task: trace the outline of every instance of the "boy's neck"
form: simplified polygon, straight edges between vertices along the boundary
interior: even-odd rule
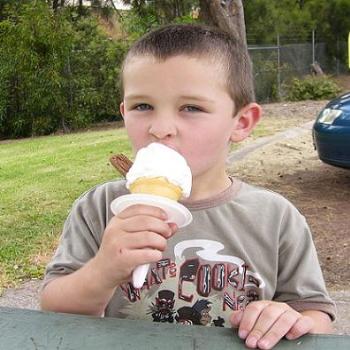
[[[193,179],[193,183],[190,197],[185,201],[196,201],[206,199],[214,196],[226,190],[233,183],[225,171],[219,177],[216,173],[215,176],[207,177],[203,178],[199,176]]]

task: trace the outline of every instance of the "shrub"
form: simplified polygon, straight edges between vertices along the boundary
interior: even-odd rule
[[[293,101],[308,100],[312,100],[331,99],[335,97],[341,90],[335,82],[328,76],[308,76],[303,79],[294,78],[289,86],[288,99]]]
[[[110,40],[100,29],[95,18],[90,15],[80,16],[70,7],[55,14],[44,0],[37,0],[33,2],[25,2],[8,8],[6,17],[0,21],[0,138],[5,138],[49,134],[60,128],[67,130],[85,126],[98,121],[116,119],[119,114],[120,93],[118,85],[120,64],[127,45]]]

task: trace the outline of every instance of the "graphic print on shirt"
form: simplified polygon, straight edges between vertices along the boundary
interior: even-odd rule
[[[219,254],[225,248],[222,243],[211,240],[186,240],[174,245],[174,259],[165,257],[152,266],[141,289],[135,289],[131,283],[122,285],[121,290],[129,302],[135,304],[141,303],[147,309],[146,313],[151,316],[154,322],[163,322],[187,324],[194,324],[208,326],[229,326],[228,319],[233,310],[243,309],[252,301],[261,299],[262,291],[266,284],[258,273],[250,271],[244,260],[234,256]]]
[[[185,306],[178,309],[175,318],[178,323],[188,325],[193,325],[191,324],[199,325],[203,325],[205,326],[209,324],[212,319],[210,314],[211,308],[210,304],[212,304],[211,302],[204,299],[200,299],[191,307]]]
[[[154,322],[163,322],[174,323],[174,313],[175,315],[174,306],[175,301],[174,298],[174,293],[169,290],[162,290],[158,292],[158,297],[156,297],[156,302],[152,304],[148,313],[151,314]]]

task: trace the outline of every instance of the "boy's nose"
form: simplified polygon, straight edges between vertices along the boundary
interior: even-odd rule
[[[149,133],[157,139],[160,140],[172,137],[176,135],[177,134],[177,130],[175,125],[170,119],[164,120],[160,120],[160,118],[156,119],[152,124],[149,129]]]

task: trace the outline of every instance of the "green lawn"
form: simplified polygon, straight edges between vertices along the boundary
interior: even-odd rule
[[[131,151],[124,128],[114,130],[86,132],[61,136],[54,136],[28,139],[0,144],[0,289],[17,283],[24,279],[42,276],[47,257],[51,255],[58,238],[64,220],[74,200],[82,193],[96,184],[110,180],[119,176],[109,162],[109,156],[113,153],[122,152],[130,156]]]
[[[62,225],[74,200],[81,194],[96,184],[117,178],[118,174],[109,163],[109,156],[113,153],[124,153],[131,157],[131,149],[124,129],[111,129],[102,131],[92,131],[66,135],[34,138],[4,143],[0,143],[0,295],[3,288],[16,285],[23,280],[42,276],[47,261],[51,255],[59,237]],[[266,135],[265,129],[261,127],[256,130],[254,138]]]

